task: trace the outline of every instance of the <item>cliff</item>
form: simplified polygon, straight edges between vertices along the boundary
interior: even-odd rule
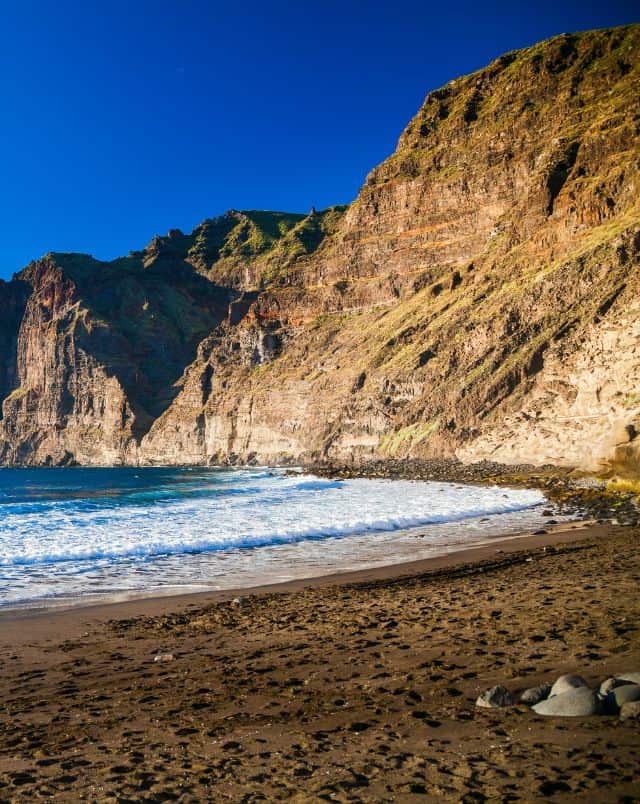
[[[80,255],[48,255],[0,287],[0,358],[0,457],[6,463],[211,463],[225,461],[364,461],[376,457],[451,457],[554,464],[632,476],[640,475],[640,179],[640,25],[564,36],[501,57],[486,68],[431,92],[400,138],[395,154],[371,172],[353,204],[304,215],[237,210],[204,222],[189,235],[175,230],[127,258],[104,264]]]

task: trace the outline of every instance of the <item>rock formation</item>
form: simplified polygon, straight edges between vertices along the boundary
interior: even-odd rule
[[[304,215],[236,210],[203,223],[188,235],[175,230],[128,257],[104,264],[84,255],[49,254],[0,287],[0,394],[4,397],[0,427],[0,459],[6,464],[214,463],[228,461],[361,461],[388,456],[451,457],[565,465],[629,476],[640,475],[640,79],[640,25],[557,37],[525,50],[506,54],[482,70],[431,92],[400,138],[395,154],[372,171],[353,204]]]

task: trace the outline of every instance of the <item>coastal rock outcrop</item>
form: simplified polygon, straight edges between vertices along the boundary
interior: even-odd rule
[[[0,460],[8,464],[116,464],[135,461],[137,445],[157,417],[175,398],[174,382],[180,377],[185,363],[194,358],[199,341],[225,316],[230,293],[201,278],[190,266],[171,266],[168,272],[135,256],[111,263],[100,263],[87,256],[54,254],[28,266],[14,282],[27,296],[16,340],[11,392],[3,400],[0,427]]]
[[[394,154],[372,171],[352,205],[304,214],[234,210],[199,225],[190,235],[174,230],[126,258],[104,264],[84,255],[49,254],[0,287],[0,353],[0,461],[6,464],[193,463],[327,461],[360,463],[374,459],[441,458],[561,465],[626,477],[640,476],[640,102],[640,25],[558,37],[501,57],[485,68],[432,92],[403,133]]]

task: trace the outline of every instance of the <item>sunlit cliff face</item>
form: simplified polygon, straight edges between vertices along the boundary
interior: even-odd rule
[[[559,37],[498,59],[486,68],[432,92],[400,138],[396,153],[372,171],[353,205],[302,215],[237,210],[203,223],[188,235],[175,230],[131,257],[104,264],[82,255],[52,255],[31,265],[14,283],[0,285],[0,308],[12,311],[0,323],[0,392],[4,396],[0,456],[5,463],[210,463],[220,461],[364,461],[373,457],[438,456],[568,465],[632,475],[639,472],[640,386],[638,103],[640,26]]]

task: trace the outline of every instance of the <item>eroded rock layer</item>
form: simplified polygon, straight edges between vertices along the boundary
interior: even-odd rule
[[[400,138],[396,152],[370,174],[353,204],[304,215],[235,210],[199,225],[189,236],[175,230],[125,259],[103,264],[82,255],[48,255],[0,287],[0,392],[4,397],[0,427],[0,456],[5,463],[212,463],[228,461],[364,461],[385,456],[452,457],[565,465],[632,476],[640,474],[640,380],[640,25],[560,37],[504,56],[477,73],[456,80],[429,95]]]

